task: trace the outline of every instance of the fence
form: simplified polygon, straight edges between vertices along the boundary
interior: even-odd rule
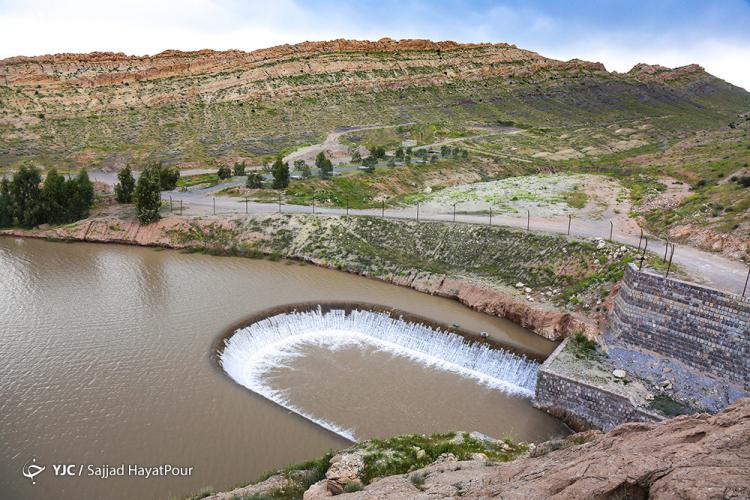
[[[614,221],[605,219],[600,221],[584,220],[577,220],[571,215],[559,217],[533,217],[530,209],[526,211],[525,217],[510,217],[494,211],[492,206],[488,205],[487,210],[480,212],[462,213],[457,210],[461,202],[453,203],[448,212],[434,211],[425,211],[421,204],[397,208],[387,208],[384,201],[378,208],[352,209],[346,201],[344,207],[336,208],[319,206],[315,197],[310,205],[286,204],[280,194],[276,200],[264,202],[252,201],[247,197],[241,199],[226,197],[189,196],[175,200],[169,195],[168,200],[170,212],[180,215],[184,214],[207,213],[215,215],[240,215],[282,213],[290,213],[345,216],[362,215],[404,220],[447,222],[467,224],[506,226],[571,236],[606,239],[611,242],[616,241],[637,247],[638,256],[636,261],[640,270],[650,258],[652,262],[659,260],[666,266],[665,277],[669,277],[673,270],[673,261],[676,247],[674,243],[644,234],[642,229],[638,238],[628,234],[616,232],[617,227]],[[741,292],[744,298],[750,279],[750,269]],[[657,255],[649,258],[648,250]]]

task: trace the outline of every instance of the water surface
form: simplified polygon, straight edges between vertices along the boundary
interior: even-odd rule
[[[235,258],[221,258],[132,247],[0,238],[0,495],[4,498],[162,498],[185,495],[206,486],[225,488],[255,479],[266,470],[315,457],[332,448],[344,447],[349,443],[232,382],[216,365],[210,353],[217,338],[240,321],[266,309],[292,303],[316,301],[357,301],[381,304],[475,331],[488,331],[494,338],[544,356],[555,345],[510,323],[480,314],[454,302],[368,279],[311,266]],[[362,409],[345,417],[362,419],[363,434],[380,435],[408,429],[469,429],[495,420],[488,433],[544,437],[561,432],[559,424],[531,407],[525,400],[506,401],[482,387],[457,378],[441,376],[405,360],[371,352],[344,350],[333,355],[312,351],[291,369],[280,368],[273,383],[289,384],[300,404],[335,411],[336,405]],[[185,478],[55,478],[49,466],[56,463],[170,465],[194,466],[193,476]],[[20,472],[30,456],[48,467],[32,485]],[[463,400],[482,403],[458,412],[457,393]],[[374,401],[378,402],[379,412],[364,411]],[[450,383],[457,387],[443,392]]]

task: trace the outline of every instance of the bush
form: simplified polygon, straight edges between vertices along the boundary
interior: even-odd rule
[[[158,166],[152,166],[144,169],[137,182],[134,194],[134,198],[137,218],[143,224],[150,224],[160,219],[159,211],[161,204],[161,195],[160,170]]]
[[[244,161],[242,162],[235,162],[234,166],[233,171],[234,176],[244,176],[246,171],[246,165]]]
[[[262,188],[263,180],[263,176],[258,172],[251,172],[247,174],[246,187],[253,189],[258,189]]]
[[[218,168],[217,173],[217,177],[218,175],[219,179],[224,180],[229,179],[232,175],[231,169],[227,166],[226,165],[222,165]]]
[[[283,189],[288,187],[290,174],[289,173],[289,168],[288,163],[281,161],[283,160],[279,157],[274,163],[272,167],[273,183],[272,185],[274,189]]]
[[[170,167],[158,164],[159,181],[160,181],[161,190],[174,190],[178,181],[180,178],[180,174],[179,170],[175,167]]]
[[[116,198],[119,203],[132,203],[133,192],[135,188],[135,180],[132,174],[131,168],[128,164],[125,168],[118,173],[118,177],[119,183],[114,186]]]

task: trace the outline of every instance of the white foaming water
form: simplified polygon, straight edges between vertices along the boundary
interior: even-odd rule
[[[265,380],[265,376],[272,370],[301,355],[304,346],[322,346],[333,350],[355,345],[369,345],[386,352],[413,360],[423,365],[451,372],[477,381],[489,387],[513,396],[531,397],[534,393],[538,364],[523,357],[476,342],[470,342],[456,334],[433,329],[424,325],[393,318],[386,314],[364,310],[354,310],[348,314],[342,310],[333,310],[323,313],[320,308],[316,311],[285,313],[270,317],[238,330],[225,341],[225,347],[220,356],[221,365],[228,375],[239,384],[331,431],[353,441],[357,440],[353,431],[310,414],[289,401],[284,391],[273,389]]]

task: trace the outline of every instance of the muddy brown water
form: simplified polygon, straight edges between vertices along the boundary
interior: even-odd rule
[[[555,345],[513,324],[472,311],[458,303],[345,273],[292,263],[216,257],[132,247],[0,238],[0,498],[179,498],[207,486],[225,490],[240,482],[249,482],[270,469],[306,460],[348,445],[347,441],[238,386],[218,369],[212,352],[218,337],[247,318],[283,304],[317,301],[366,302],[396,308],[448,324],[456,323],[469,332],[488,331],[496,341],[544,357]],[[345,349],[335,352],[312,348],[302,357],[270,374],[274,387],[287,387],[296,405],[357,427],[360,437],[384,436],[398,432],[426,432],[454,429],[477,430],[518,439],[542,439],[567,432],[559,422],[534,409],[527,400],[507,397],[457,376],[422,367],[409,360],[366,349]],[[89,466],[168,465],[194,468],[188,477],[111,477],[104,479],[88,476]],[[46,469],[30,480],[21,471],[31,458]],[[52,465],[75,465],[74,476],[56,476]]]

